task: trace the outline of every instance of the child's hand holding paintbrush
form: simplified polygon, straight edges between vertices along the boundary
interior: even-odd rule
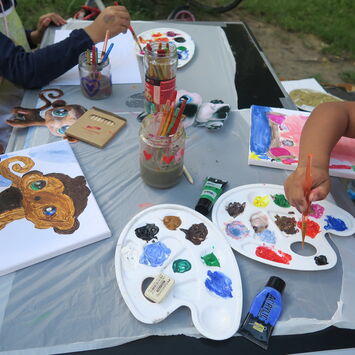
[[[284,184],[286,197],[291,205],[296,207],[300,213],[304,213],[308,206],[308,202],[311,202],[324,199],[330,191],[329,167],[330,155],[334,146],[342,136],[355,138],[355,102],[332,102],[318,105],[313,111],[307,120],[303,128],[300,141],[300,149],[298,167],[288,178]],[[304,190],[304,184],[306,177],[308,154],[312,154],[312,170],[311,168],[312,180],[311,189],[307,201]],[[355,139],[354,141],[354,152],[355,150]]]

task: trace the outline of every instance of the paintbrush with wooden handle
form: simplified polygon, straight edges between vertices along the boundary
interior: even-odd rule
[[[301,227],[302,235],[302,249],[304,246],[304,242],[306,234],[307,228],[308,216],[310,209],[310,205],[309,196],[311,191],[312,185],[312,177],[311,173],[312,159],[312,154],[308,154],[307,158],[306,175],[304,185],[304,194],[306,199],[307,205],[307,206],[306,210],[302,213],[302,224],[301,222],[302,229]]]

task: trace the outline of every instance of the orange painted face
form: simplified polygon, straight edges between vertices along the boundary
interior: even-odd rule
[[[45,116],[46,125],[52,134],[56,136],[64,137],[66,131],[72,124],[76,122],[79,117],[86,111],[82,106],[78,105],[67,105],[65,106],[55,107],[46,111]]]
[[[51,228],[52,227],[61,230],[69,230],[74,226],[76,219],[74,215],[75,213],[75,208],[72,200],[68,195],[64,194],[64,185],[59,179],[42,175],[40,172],[34,172],[26,175],[22,178],[20,187],[23,197],[22,203],[25,211],[25,218],[34,223],[35,227],[41,229]]]

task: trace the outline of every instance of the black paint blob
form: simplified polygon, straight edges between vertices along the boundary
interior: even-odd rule
[[[146,224],[146,226],[140,227],[135,229],[135,233],[137,237],[147,242],[155,238],[156,240],[157,238],[155,235],[159,232],[159,228],[154,224]]]
[[[182,43],[186,42],[186,39],[182,37],[177,37],[173,39],[175,40],[173,41],[179,42],[177,43]]]
[[[314,259],[316,264],[319,265],[326,265],[328,264],[327,257],[323,255],[318,255],[320,256],[315,256]]]

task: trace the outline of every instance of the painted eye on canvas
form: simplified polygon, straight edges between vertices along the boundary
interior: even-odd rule
[[[64,135],[66,131],[70,126],[69,125],[65,125],[61,127],[57,130],[57,133]]]
[[[43,209],[43,214],[47,216],[52,216],[56,214],[56,207],[52,206],[48,206]]]
[[[52,114],[53,116],[58,118],[62,118],[67,116],[68,114],[68,110],[67,110],[63,108],[59,108],[54,110],[53,109]]]
[[[42,189],[46,186],[46,182],[43,180],[38,180],[34,182],[33,181],[30,185],[30,188],[35,191],[41,190]]]

